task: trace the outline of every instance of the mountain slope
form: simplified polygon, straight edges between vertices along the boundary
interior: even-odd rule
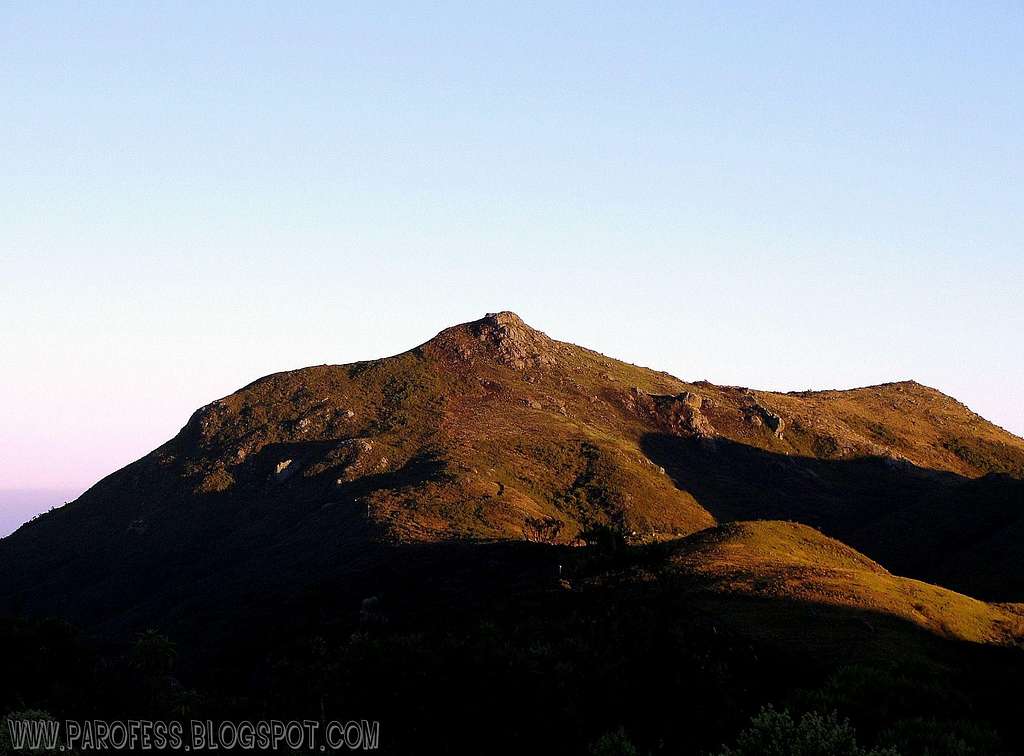
[[[217,602],[247,600],[375,569],[389,558],[389,545],[461,540],[528,540],[571,544],[595,528],[611,529],[639,542],[683,536],[731,519],[784,518],[806,522],[915,577],[943,580],[952,587],[981,585],[989,598],[1021,598],[1019,541],[1000,537],[1006,528],[1020,527],[1024,443],[940,393],[912,382],[843,391],[783,394],[686,382],[547,337],[511,313],[499,313],[445,330],[420,347],[390,358],[341,366],[321,366],[267,376],[197,411],[177,436],[150,454],[100,482],[75,502],[27,525],[0,543],[0,605],[12,610],[59,613],[90,623],[132,624],[167,615],[185,617]],[[968,525],[974,537],[937,561],[933,552],[935,500],[951,521]],[[985,516],[973,479],[996,473],[1008,475],[1001,518]],[[1004,582],[992,581],[987,563],[1011,566]]]
[[[895,576],[858,552],[801,524],[776,521],[754,521],[728,524],[696,534],[680,544],[669,560],[670,567],[700,577],[705,590],[728,596],[779,598],[811,606],[843,608],[903,620],[940,636],[979,643],[1013,645],[1024,640],[1024,604],[989,604],[930,584]],[[791,631],[799,632],[794,622]]]

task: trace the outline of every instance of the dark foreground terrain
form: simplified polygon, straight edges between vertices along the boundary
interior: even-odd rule
[[[1024,706],[1015,690],[1024,670],[1024,443],[937,391],[910,381],[852,390],[782,394],[686,382],[549,338],[509,312],[446,330],[420,347],[388,359],[271,375],[197,411],[176,438],[103,480],[76,501],[35,520],[0,542],[0,710],[41,710],[57,718],[366,719],[381,721],[381,750],[388,753],[720,753],[728,743],[733,753],[992,754],[1024,752]]]

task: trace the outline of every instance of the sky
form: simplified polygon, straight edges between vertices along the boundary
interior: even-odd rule
[[[412,348],[449,325],[508,308],[550,335],[688,379],[772,389],[843,388],[911,378],[940,389],[1020,436],[1024,429],[1024,5],[976,0],[959,3],[324,3],[1,3],[0,29],[0,489],[81,490],[172,437],[195,409],[269,372],[378,357]]]

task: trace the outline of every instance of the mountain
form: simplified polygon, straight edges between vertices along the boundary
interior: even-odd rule
[[[636,542],[683,536],[722,521],[783,518],[807,523],[910,575],[1006,601],[1024,597],[1024,559],[1008,530],[1021,527],[1024,443],[939,392],[910,381],[846,391],[777,393],[683,381],[550,338],[507,311],[447,329],[423,345],[391,358],[340,366],[320,366],[268,376],[198,410],[177,436],[147,456],[106,478],[69,505],[42,517],[0,543],[0,596],[8,606],[61,610],[75,617],[107,621],[154,591],[190,594],[197,581],[215,590],[234,579],[256,575],[277,584],[353,570],[382,544],[475,539],[529,539],[569,544],[594,526],[614,527]],[[989,563],[1009,568],[993,581]]]
[[[10,534],[35,516],[74,499],[82,489],[0,489],[0,538]]]
[[[790,672],[794,665],[825,679],[844,664],[888,664],[895,656],[916,667],[899,678],[923,685],[939,674],[943,703],[900,711],[911,719],[964,708],[950,681],[970,678],[980,702],[994,679],[1018,669],[1023,626],[1024,560],[1024,443],[938,391],[911,381],[840,391],[778,393],[683,380],[550,338],[508,311],[450,328],[408,352],[374,361],[312,367],[267,376],[196,411],[173,440],[93,486],[83,496],[0,539],[0,615],[70,619],[94,637],[120,642],[153,627],[181,642],[194,674],[213,687],[236,681],[224,698],[269,701],[275,683],[250,687],[260,661],[289,650],[299,637],[337,639],[337,668],[360,682],[358,702],[407,696],[406,715],[428,727],[422,687],[402,688],[397,681],[408,669],[374,672],[415,651],[410,665],[454,670],[444,689],[457,697],[508,664],[521,666],[538,647],[583,657],[552,707],[592,712],[555,737],[591,738],[594,723],[616,715],[593,697],[623,674],[636,684],[637,720],[652,721],[663,707],[648,696],[649,673],[670,657],[699,677],[728,657],[742,700],[716,676],[720,706],[743,711],[766,696],[788,695],[806,677]],[[698,741],[708,747],[738,722],[693,702],[693,728],[717,718]],[[557,681],[541,676],[510,707]],[[281,683],[295,701],[305,700],[302,685]],[[1015,709],[993,718],[1016,722]],[[503,696],[527,683],[516,677]]]

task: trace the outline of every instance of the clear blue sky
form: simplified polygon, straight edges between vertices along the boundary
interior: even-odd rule
[[[498,309],[513,309],[549,334],[691,379],[782,389],[846,387],[912,377],[948,392],[1018,435],[1024,431],[1024,8],[1019,1],[958,3],[422,3],[3,3],[0,7],[0,460],[0,488],[83,487],[171,437],[195,408],[271,371],[387,355],[422,342],[444,327]]]

